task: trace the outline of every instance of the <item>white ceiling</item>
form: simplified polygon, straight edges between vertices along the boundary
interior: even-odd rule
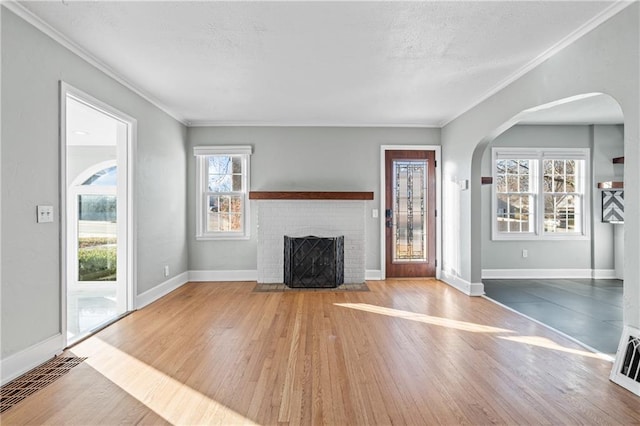
[[[115,146],[118,139],[118,131],[122,131],[123,123],[72,98],[68,98],[66,103],[67,107],[66,112],[66,127],[67,145],[87,146],[110,145]]]
[[[361,2],[215,2],[200,1],[82,2],[68,1],[20,2],[22,6],[96,59],[137,90],[183,122],[194,125],[254,125],[443,126],[561,46],[610,14],[620,3],[609,1],[491,1]]]

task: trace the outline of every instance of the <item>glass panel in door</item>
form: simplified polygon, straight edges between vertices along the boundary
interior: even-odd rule
[[[427,180],[427,162],[423,160],[394,160],[393,165],[393,228],[392,233],[393,237],[392,250],[394,263],[403,262],[423,262],[427,261],[426,226]]]

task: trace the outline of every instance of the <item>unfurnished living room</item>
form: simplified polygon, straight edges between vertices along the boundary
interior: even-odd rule
[[[638,1],[146,1],[4,1],[0,2],[1,85],[0,414],[1,424],[216,424],[443,425],[470,424],[640,424],[640,8]]]

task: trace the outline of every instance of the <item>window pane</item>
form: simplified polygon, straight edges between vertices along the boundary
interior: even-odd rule
[[[522,175],[529,175],[530,173],[530,161],[528,160],[520,160],[519,163],[519,173]]]
[[[220,221],[220,214],[215,212],[208,212],[207,223],[207,231],[212,232],[217,232],[222,231]]]
[[[233,175],[232,178],[232,190],[235,192],[239,192],[243,191],[242,184],[242,175]]]
[[[580,221],[579,202],[580,198],[573,195],[545,195],[544,200],[544,231],[551,233],[570,233],[581,232],[580,226],[581,220]]]
[[[579,182],[580,176],[578,173],[579,164],[583,160],[545,160],[544,192],[555,193],[579,192],[580,190]]]
[[[234,232],[238,232],[242,230],[242,220],[241,222],[242,215],[238,213],[239,214],[231,214],[229,217],[229,230]]]
[[[496,225],[499,232],[508,232],[512,233],[529,232],[533,231],[533,215],[531,211],[532,201],[533,197],[529,195],[500,195],[496,198],[498,202],[496,215],[497,219]]]
[[[576,184],[575,186],[576,180],[576,176],[574,175],[567,174],[566,177],[566,192],[576,192]]]
[[[576,173],[575,168],[576,170],[576,160],[566,160],[566,173],[569,174],[574,174]]]
[[[497,174],[502,175],[505,173],[506,173],[506,160],[497,160],[496,163],[496,170]]]
[[[508,196],[501,194],[497,196],[497,208],[496,215],[499,219],[508,217]]]
[[[117,166],[113,166],[99,171],[83,182],[82,185],[101,186],[117,186]]]
[[[227,156],[208,156],[209,170],[209,174],[227,175],[232,173],[231,168],[231,157]]]
[[[508,192],[512,193],[523,192],[531,192],[532,181],[531,176],[531,167],[535,164],[533,160],[498,160],[496,163],[496,170],[495,175],[497,192]]]
[[[211,192],[243,192],[242,156],[208,156],[208,190]]]
[[[214,174],[209,176],[209,182],[208,187],[210,192],[232,192],[232,182],[231,175],[220,175]]]
[[[78,195],[78,202],[78,281],[115,281],[117,269],[117,226],[116,222],[117,200],[115,195]]]
[[[231,196],[230,198],[229,196],[230,204],[230,211],[233,213],[241,213],[243,209],[242,210],[242,205],[243,197],[239,196]]]
[[[219,212],[228,213],[230,210],[230,197],[226,196],[220,196],[219,199]]]
[[[243,203],[243,196],[212,195],[208,197],[208,203],[209,209],[207,213],[208,217],[206,223],[208,232],[241,232],[243,229],[242,225]]]
[[[238,156],[232,158],[232,173],[237,174],[241,174],[242,172],[242,158]]]

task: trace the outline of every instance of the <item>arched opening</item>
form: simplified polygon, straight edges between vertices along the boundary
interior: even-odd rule
[[[559,100],[522,111],[484,138],[474,150],[472,164],[472,210],[479,213],[471,237],[474,273],[481,277],[488,297],[549,326],[600,352],[615,355],[622,329],[624,225],[623,221],[624,141],[624,120],[621,107],[615,99],[603,93],[590,93]]]

